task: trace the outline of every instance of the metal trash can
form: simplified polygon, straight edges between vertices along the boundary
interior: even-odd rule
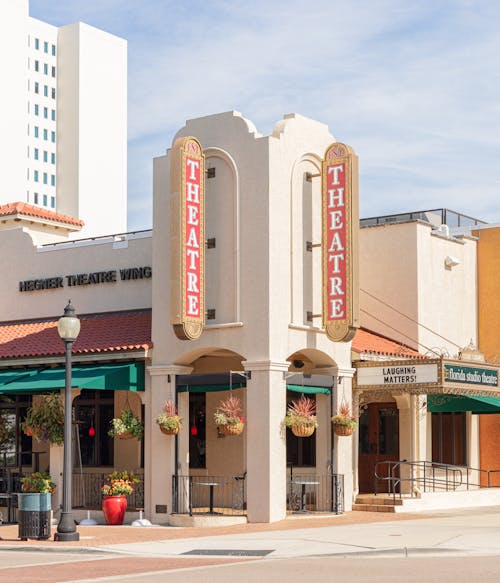
[[[18,537],[22,540],[26,540],[29,538],[42,540],[50,538],[51,534],[51,494],[33,493],[23,493],[18,495]]]

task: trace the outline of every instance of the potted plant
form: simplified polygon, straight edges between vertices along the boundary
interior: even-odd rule
[[[101,491],[103,495],[102,508],[107,525],[119,525],[123,524],[126,508],[127,510],[127,496],[134,492],[134,484],[140,481],[138,477],[132,472],[124,471],[121,472],[115,471],[107,475],[106,479],[106,483],[102,486]]]
[[[244,419],[242,416],[242,406],[239,398],[232,395],[230,397],[220,402],[214,414],[214,420],[220,434],[227,435],[237,435],[241,434],[244,428]]]
[[[109,436],[121,439],[128,439],[133,438],[142,439],[143,429],[140,419],[129,409],[124,409],[119,418],[113,418],[110,423],[110,429],[107,431]]]
[[[339,436],[348,436],[352,435],[356,428],[358,424],[357,418],[352,415],[351,410],[348,404],[343,400],[338,410],[337,414],[333,416],[331,420],[333,425],[334,433]]]
[[[156,422],[163,433],[169,435],[174,435],[178,434],[182,427],[182,418],[178,414],[175,404],[172,400],[168,400],[164,405],[161,414],[156,418]]]
[[[21,492],[18,496],[19,520],[19,538],[26,541],[28,538],[47,539],[50,537],[50,527],[51,495],[55,490],[55,485],[52,481],[51,476],[47,473],[36,472],[31,475],[21,478]]]
[[[23,430],[26,435],[34,437],[39,442],[46,441],[56,445],[62,445],[64,441],[64,410],[60,395],[56,393],[42,395],[28,408],[25,420],[22,425]]]
[[[299,400],[294,400],[288,405],[285,421],[285,426],[290,428],[295,436],[300,437],[310,437],[318,426],[316,415],[316,405],[314,400],[303,395]]]

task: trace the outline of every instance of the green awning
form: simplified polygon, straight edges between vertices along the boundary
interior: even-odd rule
[[[330,395],[330,389],[326,387],[318,386],[309,386],[303,385],[287,384],[287,390],[299,393],[308,394],[325,394]]]
[[[208,392],[229,391],[231,389],[229,384],[217,384],[211,385],[207,384],[205,385],[182,385],[177,388],[178,392],[203,393]],[[313,386],[291,385],[287,384],[287,390],[307,394],[330,394],[330,390],[325,387]],[[246,383],[232,383],[232,390],[245,387]]]
[[[438,413],[461,412],[470,411],[475,414],[500,413],[500,398],[495,397],[481,396],[451,395],[444,394],[440,395],[427,395],[427,410],[432,413]]]
[[[72,367],[72,387],[82,389],[115,390],[144,391],[144,362],[139,362],[129,363],[107,364]],[[16,394],[29,393],[33,394],[62,389],[65,387],[65,368],[53,368],[51,369],[33,369],[33,371],[20,369],[10,371],[3,371],[6,383],[0,373],[0,394]],[[9,372],[12,376],[9,381],[7,374]]]
[[[222,383],[224,384],[217,384],[209,385],[211,384],[201,385],[181,385],[177,387],[178,392],[202,393],[209,392],[213,392],[226,391],[233,390],[245,387],[245,383],[234,383],[231,385]]]

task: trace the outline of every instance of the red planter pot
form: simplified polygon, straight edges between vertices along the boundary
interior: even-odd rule
[[[123,495],[118,495],[114,496],[106,496],[103,498],[102,507],[105,519],[107,525],[122,525],[127,507],[127,498]]]

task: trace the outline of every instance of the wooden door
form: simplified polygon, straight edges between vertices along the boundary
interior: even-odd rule
[[[378,462],[385,461],[399,461],[399,418],[396,403],[371,403],[361,414],[359,420],[359,457],[358,461],[359,493],[366,493],[374,492],[375,467]],[[377,484],[377,492],[388,492],[388,483],[380,479]],[[387,476],[388,464],[380,464],[378,471],[378,475]]]

